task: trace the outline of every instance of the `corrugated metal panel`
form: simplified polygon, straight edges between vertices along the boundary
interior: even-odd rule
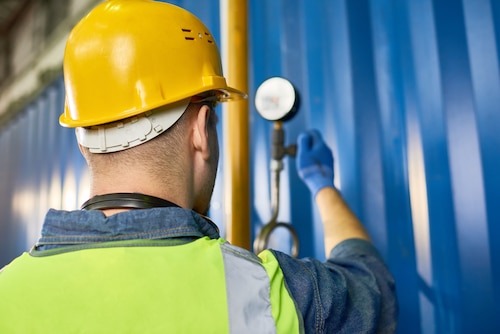
[[[58,118],[64,104],[64,89],[61,78],[45,90],[42,94],[15,118],[1,128],[0,137],[0,211],[0,267],[22,252],[32,247],[38,237],[43,219],[48,208],[59,208],[72,209],[77,208],[88,191],[86,183],[86,169],[84,161],[80,156],[73,130],[61,128],[58,124]]]
[[[336,153],[338,182],[347,200],[364,222],[397,278],[401,304],[400,333],[461,333],[498,331],[498,307],[494,302],[498,297],[498,239],[499,208],[493,204],[498,200],[499,178],[495,171],[499,165],[500,138],[495,131],[500,125],[497,37],[500,4],[487,1],[325,1],[251,1],[253,88],[269,76],[279,75],[289,79],[299,88],[303,103],[298,116],[287,125],[289,137],[294,139],[300,130],[311,127],[320,128]],[[322,256],[319,222],[309,223],[313,208],[304,208],[305,190],[296,177],[291,163],[289,179],[290,190],[287,214],[302,232],[303,255]],[[254,156],[258,156],[268,144],[269,125],[257,118],[252,121]],[[255,184],[259,184],[265,169],[261,160],[255,167]],[[255,199],[265,197],[265,189],[255,187]]]
[[[271,76],[282,76],[292,81],[301,94],[301,107],[297,116],[286,124],[287,142],[292,142],[302,130],[313,127],[319,129],[335,152],[337,184],[352,207],[365,224],[396,277],[401,305],[400,333],[492,333],[500,331],[499,318],[500,280],[500,207],[495,203],[499,201],[500,129],[500,85],[499,74],[500,2],[484,0],[312,0],[249,0],[251,97],[260,83]],[[72,131],[57,127],[57,117],[63,102],[62,82],[57,82],[0,132],[0,230],[0,264],[31,245],[36,238],[46,207],[75,207],[84,199],[86,170],[77,150]],[[301,255],[323,258],[321,222],[309,194],[296,175],[293,159],[287,159],[282,184],[280,220],[292,222],[299,231],[302,244]],[[271,125],[256,115],[252,104],[251,125],[252,173],[252,219],[255,233],[271,214],[269,195],[269,148]],[[173,1],[194,12],[219,36],[219,1]],[[214,195],[213,215],[218,222],[223,217],[220,177]],[[276,246],[287,248],[279,235],[272,241]]]

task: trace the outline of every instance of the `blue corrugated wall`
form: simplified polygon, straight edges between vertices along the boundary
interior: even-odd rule
[[[250,47],[251,157],[252,224],[254,233],[270,218],[269,187],[269,145],[271,125],[256,114],[253,105],[254,93],[260,83],[271,76],[284,76],[295,85],[301,95],[301,107],[296,117],[285,124],[288,144],[294,141],[300,131],[312,127],[320,130],[335,153],[336,183],[353,209],[365,224],[396,278],[401,308],[399,333],[500,333],[500,308],[495,301],[500,300],[500,199],[500,134],[500,79],[499,75],[500,1],[481,0],[249,0]],[[0,128],[0,266],[36,241],[43,216],[48,207],[76,208],[85,198],[87,173],[71,130],[59,128],[56,122],[64,101],[62,78],[54,83],[14,119]],[[315,207],[305,187],[297,178],[293,159],[288,159],[282,176],[280,220],[290,222],[300,231],[301,255],[324,258],[321,224]],[[218,1],[179,0],[171,1],[192,11],[205,21],[216,37],[220,35]],[[219,223],[223,208],[220,175],[214,194],[212,214]],[[287,247],[286,236],[278,235],[272,242],[278,247]]]

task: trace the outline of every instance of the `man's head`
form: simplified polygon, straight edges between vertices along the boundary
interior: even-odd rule
[[[66,95],[65,111],[60,117],[60,125],[76,128],[78,141],[87,160],[95,178],[131,165],[157,177],[163,172],[168,180],[191,188],[196,195],[191,205],[201,211],[205,205],[202,194],[213,187],[218,156],[217,135],[212,121],[216,116],[211,104],[247,97],[244,93],[228,86],[223,76],[219,51],[212,35],[200,20],[190,13],[174,5],[147,0],[108,0],[97,6],[75,26],[67,41],[64,60],[64,72]],[[192,164],[196,171],[191,182],[182,176],[175,182],[173,175],[191,172],[186,170],[186,164]],[[200,167],[205,160],[204,169]]]
[[[219,102],[245,97],[245,94],[228,86],[223,76],[219,51],[216,43],[210,32],[200,20],[186,10],[170,4],[146,0],[108,0],[97,6],[74,27],[67,41],[64,58],[64,77],[67,97],[65,111],[60,118],[60,123],[67,127],[91,127],[139,115],[162,106],[169,106],[183,101],[187,104],[190,98],[208,91],[217,91]]]
[[[216,126],[218,118],[214,109],[214,103],[195,97],[189,104],[180,118],[168,129],[158,136],[132,148],[104,154],[100,153],[92,153],[91,149],[80,144],[80,148],[89,166],[92,178],[93,195],[116,192],[138,192],[168,199],[184,207],[189,207],[200,213],[205,214],[208,210],[218,165],[219,151]]]

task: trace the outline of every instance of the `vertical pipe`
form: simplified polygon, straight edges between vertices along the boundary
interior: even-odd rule
[[[248,249],[250,248],[250,198],[249,175],[249,137],[248,100],[243,100],[225,104],[226,109],[223,114],[224,162],[224,202],[226,229],[227,233],[226,238],[234,245]],[[221,33],[223,41],[222,46],[222,52],[228,84],[243,91],[248,92],[248,44],[247,21],[248,14],[247,5],[247,0],[221,0]]]

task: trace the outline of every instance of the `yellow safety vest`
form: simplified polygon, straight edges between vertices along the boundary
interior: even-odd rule
[[[268,251],[261,253],[260,258],[231,245],[221,238],[216,240],[205,237],[189,243],[171,246],[164,240],[142,240],[124,241],[95,244],[76,250],[58,249],[41,252],[36,256],[25,253],[0,271],[0,333],[237,333],[302,333],[301,318],[296,310],[294,302],[285,286],[283,274],[275,257]]]

